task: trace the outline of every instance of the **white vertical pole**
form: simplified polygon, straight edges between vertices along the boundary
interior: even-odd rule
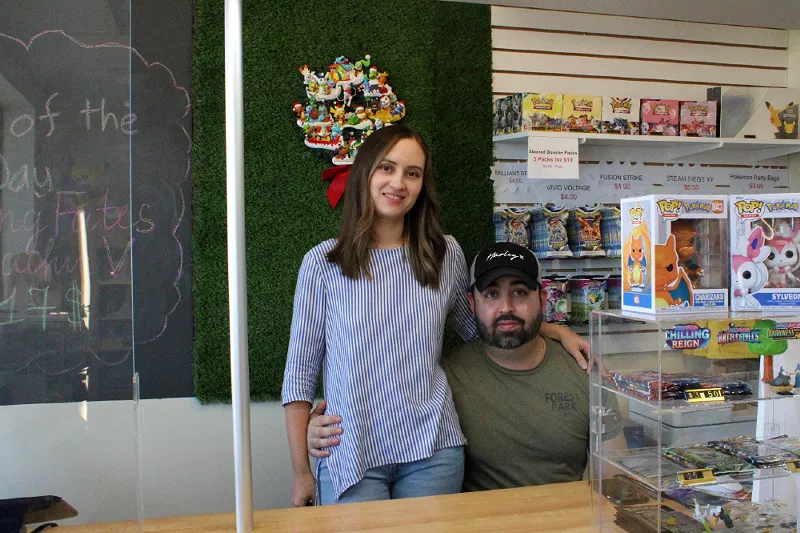
[[[225,46],[227,215],[228,267],[232,398],[235,476],[236,521],[237,533],[251,533],[254,528],[250,420],[249,373],[248,350],[244,209],[244,153],[242,46],[242,0],[225,0]]]

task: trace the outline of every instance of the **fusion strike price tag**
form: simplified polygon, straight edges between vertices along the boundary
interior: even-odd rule
[[[789,472],[793,473],[797,473],[800,469],[800,459],[796,459],[798,460],[788,461],[786,463],[786,468]]]
[[[705,469],[691,470],[678,472],[678,478],[681,485],[686,486],[708,483],[712,483],[716,481],[716,479],[711,468]]]
[[[724,396],[721,388],[711,388],[707,389],[702,389],[686,390],[684,393],[686,400],[691,403],[703,402],[724,401]]]

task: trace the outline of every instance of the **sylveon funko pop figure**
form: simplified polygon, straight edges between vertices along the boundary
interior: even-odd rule
[[[739,195],[730,197],[730,236],[731,250],[736,253],[731,258],[731,275],[733,291],[732,310],[788,309],[800,307],[800,252],[800,194],[769,194],[749,196]],[[745,280],[743,275],[750,269],[750,280]],[[751,280],[757,276],[757,283]]]
[[[798,251],[800,242],[800,227],[792,220],[779,220],[773,223],[773,235],[767,242],[769,253],[765,261],[769,276],[769,286],[779,288],[798,287],[798,278],[793,274],[800,266],[800,255]]]
[[[624,310],[658,313],[724,310],[728,304],[727,275],[724,268],[709,270],[702,265],[713,263],[727,264],[727,198],[719,196],[682,197],[678,196],[647,196],[622,200],[620,209],[622,220],[622,306]]]

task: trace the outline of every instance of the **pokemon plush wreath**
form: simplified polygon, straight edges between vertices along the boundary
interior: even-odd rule
[[[324,70],[310,70],[307,64],[298,70],[303,76],[306,96],[304,100],[295,102],[293,108],[305,145],[326,157],[330,157],[334,167],[323,172],[322,180],[333,180],[327,194],[331,207],[335,207],[345,190],[349,168],[356,156],[361,143],[373,132],[401,120],[406,111],[404,102],[398,99],[388,82],[388,72],[382,72],[371,63],[371,55],[365,55],[363,59],[353,63],[342,55]]]

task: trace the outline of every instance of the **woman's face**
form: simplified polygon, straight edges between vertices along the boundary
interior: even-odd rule
[[[386,220],[402,219],[414,206],[423,185],[423,173],[425,166],[425,154],[421,146],[413,139],[402,139],[386,154],[373,173],[370,179],[370,192],[375,209],[375,215]]]

